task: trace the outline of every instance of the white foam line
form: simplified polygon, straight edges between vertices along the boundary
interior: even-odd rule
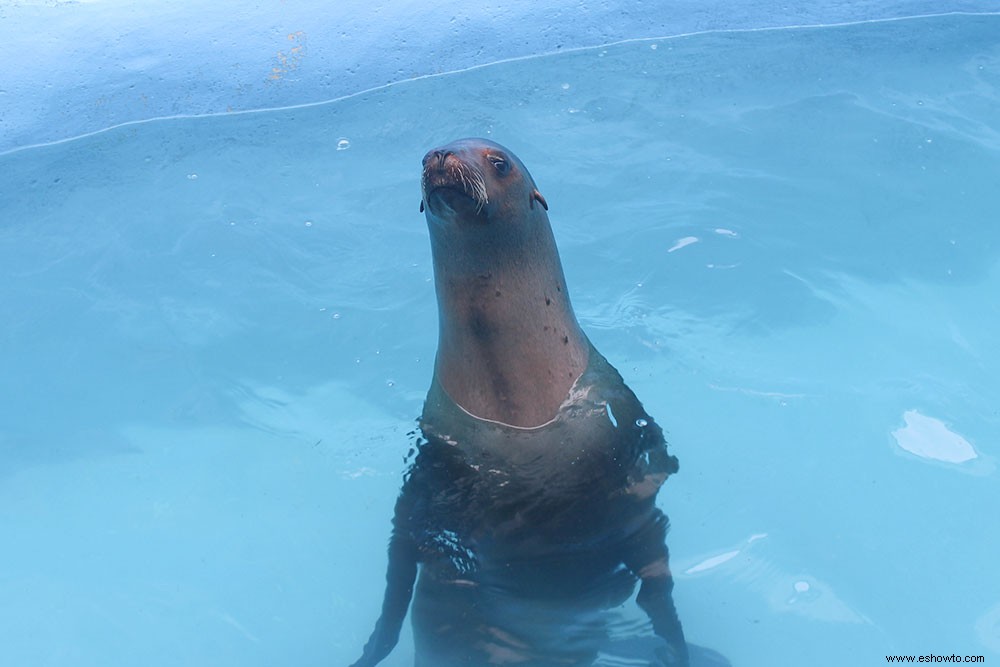
[[[705,571],[716,567],[727,562],[740,554],[740,550],[733,550],[706,559],[691,567],[685,570],[684,574],[690,575]]]
[[[730,387],[717,385],[710,383],[707,386],[711,389],[718,391],[731,392],[736,392],[748,395],[768,398],[799,399],[806,398],[808,394],[798,393],[788,393],[769,391],[756,390],[739,387]]]
[[[424,80],[455,75],[498,65],[524,61],[556,55],[586,52],[623,45],[656,42],[711,35],[738,34],[835,28],[930,19],[957,16],[1000,16],[1000,12],[978,12],[957,11],[949,12],[821,24],[802,24],[745,28],[712,29],[654,37],[631,38],[592,46],[575,47],[497,60],[439,73],[427,74],[385,84],[326,100],[292,105],[233,111],[215,112],[200,114],[180,114],[128,121],[71,137],[17,147],[0,152],[0,158],[22,151],[59,145],[91,137],[121,128],[171,120],[183,120],[287,111],[311,108],[341,102],[397,86]]]
[[[240,623],[233,617],[229,614],[224,612],[219,612],[219,617],[225,622],[233,627],[246,637],[249,640],[255,643],[260,643],[260,639],[250,632]]]

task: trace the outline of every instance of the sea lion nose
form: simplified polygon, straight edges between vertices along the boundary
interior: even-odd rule
[[[426,154],[423,160],[423,164],[425,167],[432,166],[440,168],[444,166],[446,158],[454,153],[451,151],[447,151],[438,149],[434,149]]]

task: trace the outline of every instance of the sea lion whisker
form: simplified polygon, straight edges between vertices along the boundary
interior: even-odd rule
[[[488,195],[485,178],[482,172],[474,166],[459,162],[455,166],[455,171],[462,185],[463,191],[476,201],[477,205],[477,213],[480,213],[485,205],[489,203]]]

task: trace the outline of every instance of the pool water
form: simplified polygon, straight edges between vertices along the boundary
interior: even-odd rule
[[[659,495],[668,514],[677,604],[690,641],[717,650],[737,666],[883,664],[889,654],[1000,655],[1000,486],[996,466],[1000,426],[1000,16],[949,15],[830,27],[714,33],[633,42],[509,62],[399,84],[324,105],[257,113],[149,122],[0,156],[0,398],[0,627],[0,664],[37,666],[346,665],[358,656],[380,608],[389,522],[411,436],[430,379],[436,340],[436,311],[426,228],[419,212],[419,159],[427,149],[461,136],[486,136],[510,147],[527,164],[547,201],[578,317],[587,333],[663,425],[682,468]],[[385,666],[412,665],[412,641],[407,630]]]

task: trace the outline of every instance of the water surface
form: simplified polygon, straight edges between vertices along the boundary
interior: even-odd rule
[[[1000,531],[996,462],[1000,415],[1000,304],[1000,16],[948,16],[827,28],[723,33],[632,43],[508,63],[397,85],[337,103],[295,110],[147,123],[0,157],[0,305],[4,314],[0,352],[0,531],[4,536],[0,618],[8,630],[0,663],[44,666],[346,664],[359,653],[378,611],[391,509],[434,359],[436,318],[428,243],[419,204],[419,158],[427,148],[461,136],[488,136],[512,148],[528,166],[547,200],[577,313],[586,331],[662,423],[682,466],[659,497],[670,517],[677,604],[690,639],[726,654],[735,666],[881,664],[888,653],[1000,656],[1000,580],[993,565]],[[412,664],[408,634],[385,665]]]

